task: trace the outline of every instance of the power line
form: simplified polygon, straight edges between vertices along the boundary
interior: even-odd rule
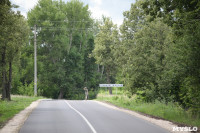
[[[40,25],[42,26],[37,25],[38,29],[38,31],[46,30],[55,31],[63,30],[64,31],[85,31],[98,30],[102,31],[107,30],[113,30],[109,28],[105,29],[107,28],[104,29],[97,26],[95,26],[97,27],[93,26],[82,28],[69,28],[65,27],[65,25],[61,27],[59,25],[57,26],[44,26]],[[30,21],[37,22],[91,22],[89,21],[82,20],[80,21],[60,21],[44,20],[32,20]],[[186,21],[182,23],[177,23],[177,21],[174,21],[174,24],[179,26],[183,26],[187,24],[187,22],[195,22],[193,21],[200,22],[199,19],[193,19],[195,20],[191,20],[186,22]],[[133,29],[127,29],[127,31],[131,31]],[[148,24],[145,24],[143,25],[148,27]],[[172,31],[175,31],[173,28]],[[31,27],[32,29],[34,28],[32,27]],[[181,30],[176,30],[179,31]],[[84,27],[83,25],[82,27]]]
[[[50,27],[44,27],[40,29],[39,28],[39,32],[41,30],[59,30],[72,31],[84,31],[96,29],[100,29],[98,28],[77,28],[79,29],[73,28],[62,28],[54,27],[56,28]]]
[[[63,23],[76,22],[92,22],[93,21],[91,18],[91,21],[85,20],[29,20],[27,21],[34,22],[54,22]],[[103,19],[94,19],[97,20],[101,21]]]
[[[91,18],[91,21],[85,20],[29,20],[27,21],[34,22],[53,22],[56,23],[54,22],[62,23],[77,22],[92,22],[93,21]],[[189,22],[200,21],[200,17],[199,19],[192,19],[184,20],[184,22]],[[167,20],[169,21],[176,22],[181,21],[183,20]],[[97,21],[98,20],[99,21],[103,21],[103,19],[93,19]]]

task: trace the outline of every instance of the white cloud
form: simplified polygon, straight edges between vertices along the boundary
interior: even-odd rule
[[[103,11],[102,5],[103,7],[102,2],[102,0],[90,0],[90,4],[89,9],[91,11],[92,15],[93,18],[97,19],[101,19],[102,17],[102,15],[109,17],[110,17],[110,13],[104,9]]]
[[[25,15],[23,16],[27,17],[27,12],[31,9],[37,4],[38,0],[11,0],[11,3],[14,4],[15,4],[19,6],[19,8],[14,10],[20,10],[22,15]]]
[[[37,4],[38,0],[34,0],[28,1],[26,0],[25,3],[25,7],[29,10],[35,6]]]
[[[20,6],[22,8],[26,10],[28,10],[32,8],[36,5],[38,0],[30,0],[32,1],[24,0],[11,0],[11,2],[15,4]]]
[[[105,16],[107,17],[110,17],[110,14],[106,11],[101,9],[100,7],[96,6],[94,7],[89,7],[89,9],[92,13],[92,17],[96,19],[101,19],[103,14]]]
[[[132,4],[135,0],[99,0],[82,0],[80,1],[85,1],[89,6],[89,10],[91,11],[92,15],[93,18],[98,19],[102,19],[102,15],[106,16],[107,17],[111,17],[114,23],[118,25],[118,26],[122,24],[123,20],[123,14],[122,16],[123,11],[129,10],[130,8],[131,2]],[[33,8],[37,3],[40,0],[10,0],[12,3],[21,6],[17,9],[13,9],[16,11],[18,10],[22,12],[20,13],[25,16],[27,19],[27,12]],[[71,0],[64,0],[65,2]]]
[[[102,0],[90,0],[90,2],[95,4],[96,5],[100,6],[102,4]]]
[[[120,25],[122,25],[123,21],[123,19],[115,19],[117,20],[113,19],[114,24],[118,24],[117,25],[119,29]]]

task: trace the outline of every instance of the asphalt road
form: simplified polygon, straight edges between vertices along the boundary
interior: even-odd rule
[[[33,111],[30,115],[21,129],[19,133],[168,133],[168,131],[146,121],[138,118],[126,113],[103,106],[94,101],[76,101],[54,100],[45,100],[41,101],[37,108],[33,110]]]

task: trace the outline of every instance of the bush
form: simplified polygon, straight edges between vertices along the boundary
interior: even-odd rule
[[[145,92],[146,91],[137,91],[136,93],[137,97],[136,95],[136,101],[138,102],[142,102],[146,101]]]
[[[192,113],[192,115],[196,115],[200,116],[200,91],[199,87],[200,89],[200,84],[196,79],[196,78],[191,77],[187,77],[182,84],[181,87],[179,97],[180,95],[182,102],[183,100],[183,105],[185,109]]]
[[[29,83],[31,84],[24,83],[26,84],[24,85],[19,86],[19,87],[18,91],[20,95],[34,96],[34,82]]]
[[[136,101],[139,102],[154,102],[155,100],[155,94],[154,90],[146,89],[147,90],[137,91],[136,93],[137,97],[136,95]]]
[[[95,99],[97,95],[97,91],[96,93],[92,88],[89,92],[89,99]]]

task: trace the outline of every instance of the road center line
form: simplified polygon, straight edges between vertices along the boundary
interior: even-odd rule
[[[93,126],[91,124],[86,118],[86,117],[77,110],[70,105],[67,101],[65,101],[71,109],[72,109],[81,116],[88,125],[92,131],[93,133],[97,133]]]

